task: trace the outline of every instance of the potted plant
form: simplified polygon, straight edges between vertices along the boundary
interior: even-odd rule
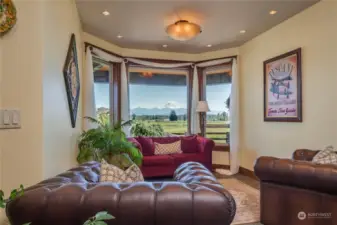
[[[104,158],[108,163],[113,164],[123,169],[127,168],[133,163],[140,166],[143,158],[142,153],[130,142],[126,138],[126,136],[122,129],[123,127],[131,124],[131,121],[121,122],[111,125],[108,121],[108,116],[104,115],[100,115],[98,119],[90,117],[84,117],[91,122],[96,124],[97,128],[90,129],[86,131],[83,131],[80,137],[78,145],[79,149],[79,153],[77,159],[78,163],[83,163],[89,161],[100,161]]]

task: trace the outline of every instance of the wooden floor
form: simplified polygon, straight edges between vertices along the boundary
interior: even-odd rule
[[[260,185],[259,181],[256,180],[250,177],[240,174],[231,175],[231,176],[226,175],[222,175],[218,173],[214,172],[215,177],[219,179],[234,178],[235,178],[244,183],[254,188],[259,190],[260,189]]]
[[[241,174],[231,175],[233,176],[222,175],[218,173],[214,172],[215,177],[219,179],[234,178],[235,178],[244,183],[254,188],[259,190],[260,189],[260,185],[259,181],[256,180],[247,176]],[[172,177],[162,177],[158,178],[147,178],[146,181],[153,182],[159,182],[168,181],[172,181]]]

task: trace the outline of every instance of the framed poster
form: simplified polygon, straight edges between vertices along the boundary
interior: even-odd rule
[[[281,55],[264,61],[264,121],[287,122],[302,122],[302,87],[301,60],[301,50],[300,48]]]
[[[78,64],[76,45],[75,36],[76,35],[72,34],[71,37],[65,62],[63,70],[68,101],[69,106],[71,123],[73,128],[76,126],[76,121],[80,91],[80,82]]]

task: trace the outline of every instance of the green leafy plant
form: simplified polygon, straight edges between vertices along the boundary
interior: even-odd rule
[[[24,192],[24,188],[23,185],[19,185],[21,186],[17,189],[12,190],[8,199],[5,198],[4,193],[1,189],[0,192],[0,206],[1,208],[5,208],[7,203],[12,200],[13,200],[17,197],[22,196]]]
[[[128,126],[133,122],[131,121],[121,122],[111,125],[105,117],[101,115],[98,119],[90,117],[84,117],[91,122],[96,124],[97,128],[86,130],[88,131],[83,131],[79,139],[78,148],[79,146],[79,153],[77,157],[77,162],[82,163],[93,160],[98,161],[104,159],[109,163],[113,164],[121,168],[125,168],[131,165],[133,161],[136,165],[141,165],[142,159],[143,157],[141,153],[131,142],[127,141],[126,136],[122,129],[124,126]]]
[[[157,137],[164,136],[165,133],[164,132],[163,127],[159,124],[150,123],[142,121],[135,121],[137,122],[133,122],[133,124],[131,128],[131,132],[133,136],[148,136]]]
[[[103,211],[101,212],[99,212],[94,216],[88,219],[83,225],[107,225],[107,223],[103,221],[108,220],[115,219],[115,217],[114,217],[107,212]]]
[[[8,199],[5,198],[3,190],[0,190],[0,208],[5,208],[8,202],[13,200],[18,197],[23,195],[24,193],[24,189],[23,185],[19,185],[21,186],[17,189],[12,190]],[[22,225],[28,225],[32,223],[26,223]]]

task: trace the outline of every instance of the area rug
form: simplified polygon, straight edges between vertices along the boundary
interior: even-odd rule
[[[218,180],[233,196],[236,202],[237,208],[235,217],[233,221],[232,225],[236,225],[256,223],[260,221],[260,195],[258,190],[234,178],[227,178],[225,179],[220,179]]]

